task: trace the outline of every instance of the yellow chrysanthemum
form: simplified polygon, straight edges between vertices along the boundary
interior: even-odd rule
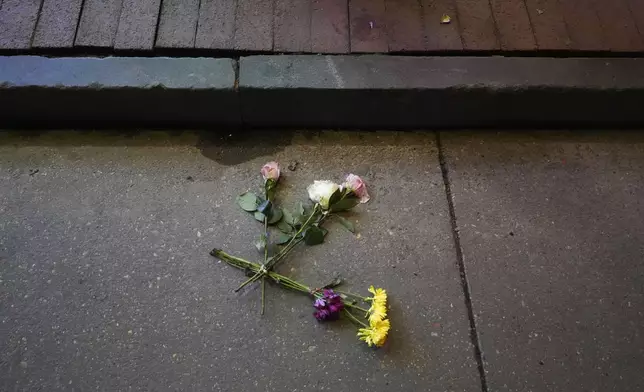
[[[369,320],[371,324],[372,323],[385,319],[387,316],[387,310],[386,305],[379,301],[372,301],[372,305],[368,311]]]
[[[370,347],[374,345],[378,347],[382,346],[386,341],[387,337],[390,327],[390,323],[388,319],[383,319],[385,320],[380,320],[370,323],[370,328],[360,328],[357,335],[359,339],[366,342]]]
[[[369,299],[371,302],[371,306],[368,311],[369,321],[372,323],[376,321],[382,320],[386,318],[387,314],[387,294],[385,289],[379,288],[375,289],[373,285],[367,290],[374,295]]]
[[[373,301],[380,302],[384,304],[386,304],[387,298],[387,294],[385,289],[379,288],[375,289],[373,285],[367,290],[374,295],[372,296]]]

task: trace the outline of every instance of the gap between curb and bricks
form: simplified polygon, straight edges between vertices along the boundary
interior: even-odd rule
[[[426,57],[371,55],[322,56],[317,55],[260,55],[239,58],[166,58],[162,57],[50,58],[35,56],[0,56],[0,126],[17,128],[28,127],[196,127],[216,125],[234,127],[377,128],[401,129],[418,128],[612,126],[638,127],[644,124],[644,58]]]

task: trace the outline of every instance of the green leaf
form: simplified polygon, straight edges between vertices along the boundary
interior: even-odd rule
[[[265,215],[270,216],[273,206],[270,200],[266,200],[262,202],[257,206],[257,211]]]
[[[359,204],[360,200],[359,198],[352,196],[347,196],[347,197],[339,201],[333,205],[332,204],[330,210],[333,212],[345,211],[350,209],[354,207],[358,204]]]
[[[293,216],[293,226],[297,226],[301,225],[306,221],[307,217],[305,213],[306,212],[303,204],[300,202],[298,206],[297,210]]]
[[[337,189],[329,198],[329,204],[327,205],[331,206],[337,203],[342,198],[343,194],[343,192],[339,189]]]
[[[284,216],[282,220],[277,224],[277,228],[284,233],[286,233],[287,234],[292,233],[293,229],[291,225],[287,222],[285,213]]]
[[[293,215],[288,209],[284,208],[282,209],[283,217],[283,221],[292,226],[293,225],[297,222],[294,221],[294,217]]]
[[[276,244],[281,245],[285,244],[291,240],[291,236],[287,234],[283,233],[277,233],[275,236],[275,242]]]
[[[277,248],[277,245],[273,242],[269,242],[267,245],[267,253],[268,257],[272,257],[276,252]]]
[[[352,233],[355,233],[355,228],[352,222],[349,220],[343,217],[336,215],[336,217],[343,226]]]
[[[278,222],[282,219],[283,215],[282,210],[278,207],[274,207],[271,212],[270,217],[268,223],[270,225],[274,224]]]
[[[328,230],[322,227],[320,229],[322,232],[324,236],[325,238],[328,233]]]
[[[257,210],[257,207],[259,203],[258,197],[254,193],[250,192],[247,192],[242,194],[237,197],[237,202],[242,209],[249,212],[253,212]]]
[[[265,218],[265,215],[261,213],[258,211],[257,210],[254,214],[255,219],[263,223]]]
[[[323,243],[324,239],[324,232],[319,228],[315,226],[311,226],[305,231],[304,236],[304,240],[307,245],[317,245]]]

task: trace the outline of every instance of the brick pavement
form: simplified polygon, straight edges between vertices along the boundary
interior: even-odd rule
[[[129,51],[150,52],[167,49],[191,49],[221,51],[300,53],[377,53],[504,52],[558,51],[573,54],[577,51],[627,53],[644,51],[644,1],[640,0],[201,0],[0,0],[0,51],[45,52],[64,49],[71,53],[84,53],[90,50],[106,53]],[[440,23],[444,15],[450,16],[451,23]]]

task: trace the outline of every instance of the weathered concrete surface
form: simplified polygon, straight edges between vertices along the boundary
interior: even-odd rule
[[[357,391],[481,391],[451,235],[446,201],[433,133],[299,133],[266,131],[249,134],[199,136],[187,133],[158,133],[97,135],[93,133],[45,133],[24,139],[17,133],[0,135],[0,390],[80,390]],[[259,291],[257,286],[236,295],[232,290],[244,279],[239,271],[215,261],[208,253],[215,245],[251,259],[258,256],[251,244],[260,231],[260,224],[233,204],[237,193],[260,187],[259,168],[269,158],[297,166],[295,172],[284,168],[283,196],[288,204],[306,197],[305,186],[316,178],[340,179],[350,171],[366,176],[373,199],[370,204],[359,207],[353,216],[361,237],[355,237],[337,224],[332,224],[327,244],[295,253],[280,269],[315,286],[341,272],[353,290],[364,292],[370,284],[386,287],[391,295],[393,331],[386,347],[375,352],[358,342],[351,323],[317,324],[309,298],[268,286],[267,315],[259,316]]]
[[[640,391],[644,389],[644,337],[642,333],[644,301],[643,224],[644,204],[644,135],[611,132],[598,134],[534,133],[529,135],[508,133],[442,134],[466,269],[487,371],[489,391]]]

